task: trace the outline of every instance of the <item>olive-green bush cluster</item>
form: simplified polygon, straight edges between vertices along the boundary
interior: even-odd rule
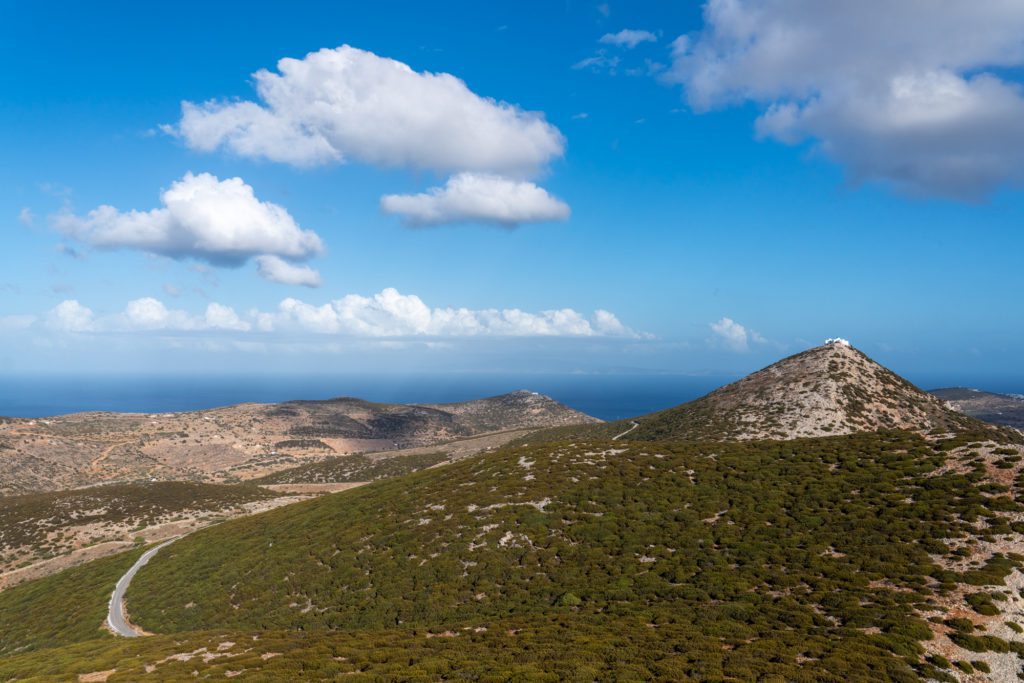
[[[918,659],[930,630],[913,612],[929,607],[938,592],[981,577],[998,583],[1021,558],[999,557],[960,574],[941,568],[931,557],[950,552],[942,541],[972,534],[976,520],[999,520],[1001,511],[1018,509],[1010,497],[988,494],[976,473],[937,472],[948,452],[913,434],[893,432],[782,442],[712,444],[603,442],[519,448],[386,482],[343,496],[328,497],[206,531],[168,548],[163,558],[140,574],[129,593],[139,622],[158,633],[215,628],[262,629],[375,629],[403,626],[431,627],[570,609],[598,620],[611,613],[691,626],[708,638],[749,640],[743,647],[772,647],[783,660],[819,659],[780,637],[781,630],[795,630],[801,643],[858,641],[900,658]]]
[[[108,639],[0,659],[0,679],[64,682],[90,672],[114,670],[107,682],[206,680],[276,681],[423,681],[456,680],[501,683],[508,681],[591,683],[595,681],[725,681],[782,680],[798,683],[909,683],[925,675],[934,680],[950,680],[932,663],[911,666],[902,658],[892,657],[882,645],[859,638],[803,641],[801,632],[780,628],[774,641],[703,634],[701,627],[679,620],[654,623],[642,617],[612,613],[604,615],[583,614],[564,609],[541,615],[490,620],[445,631],[420,627],[349,631],[211,631],[127,640]],[[797,667],[787,656],[792,650],[814,658]],[[786,644],[783,653],[774,649],[777,643]]]
[[[144,550],[137,548],[130,551],[66,570],[58,574],[15,586],[0,592],[0,660],[15,653],[45,648],[51,648],[76,642],[114,637],[103,630],[110,595],[116,582]]]
[[[326,483],[375,481],[386,478],[400,476],[431,467],[445,461],[448,456],[441,452],[385,457],[376,457],[364,455],[340,456],[305,464],[271,474],[256,480],[257,483],[265,484]]]
[[[886,432],[783,442],[707,443],[598,441],[515,447],[211,527],[170,545],[137,575],[127,595],[132,620],[163,637],[130,644],[84,643],[54,653],[24,654],[0,666],[0,678],[20,667],[42,674],[63,660],[61,672],[118,667],[117,677],[199,644],[215,651],[218,638],[240,644],[238,658],[182,662],[180,671],[209,670],[328,679],[344,673],[429,680],[460,676],[475,680],[748,680],[841,681],[950,679],[938,659],[926,660],[921,643],[933,635],[920,613],[934,610],[939,596],[962,585],[998,585],[1024,558],[1001,554],[957,572],[941,567],[936,558],[959,559],[956,540],[972,538],[980,521],[988,534],[1012,533],[1002,515],[1024,509],[1015,502],[1016,489],[987,482],[982,463],[963,473],[944,467],[951,450],[909,432]],[[51,590],[17,602],[25,614],[43,614],[82,592]],[[950,636],[968,649],[1006,651],[1019,646],[963,627]],[[32,648],[43,642],[33,633],[4,634],[6,621],[0,617],[0,637]],[[105,600],[114,581],[107,575],[93,583]],[[172,679],[178,663],[159,663]],[[77,631],[62,642],[81,640]]]
[[[70,525],[82,525],[94,523],[147,526],[175,513],[189,511],[217,510],[279,495],[253,485],[223,485],[186,482],[147,482],[132,484],[113,484],[67,491],[0,496],[0,550],[28,545],[44,547],[48,535]]]

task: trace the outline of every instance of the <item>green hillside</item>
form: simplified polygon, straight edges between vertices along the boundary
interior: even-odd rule
[[[46,550],[51,535],[73,525],[104,524],[119,524],[143,527],[158,523],[185,511],[217,511],[280,495],[250,484],[224,485],[189,482],[146,482],[126,484],[120,483],[67,491],[35,493],[0,497],[0,553],[27,545]]]
[[[793,680],[897,680],[932,671],[920,645],[934,633],[926,618],[944,620],[942,601],[966,586],[1000,585],[1019,556],[979,555],[960,569],[950,568],[984,521],[983,538],[996,539],[1021,531],[1008,515],[1023,510],[1014,500],[1020,481],[1009,487],[991,482],[990,470],[1015,473],[1020,461],[1014,449],[978,452],[969,435],[936,442],[904,431],[779,442],[716,444],[600,442],[513,448],[211,527],[169,546],[138,574],[127,595],[133,621],[156,633],[191,639],[215,629],[219,637],[272,631],[291,643],[273,666],[301,664],[313,649],[374,642],[400,643],[359,666],[369,672],[426,661],[456,662],[471,657],[479,671],[503,670],[507,663],[551,660],[572,631],[581,671],[608,670],[606,655],[617,641],[633,649],[619,658],[635,667],[635,679],[777,676]],[[83,594],[77,589],[58,597],[55,589],[17,602],[24,614],[38,614]],[[115,650],[153,658],[169,641],[155,637]],[[1019,644],[988,635],[970,643],[983,650],[1021,648]],[[518,628],[537,635],[535,640],[500,637]],[[42,653],[20,659],[26,668],[43,665]],[[88,663],[98,662],[109,647],[98,644]],[[21,632],[3,637],[40,641]],[[0,593],[0,610],[15,593]]]
[[[0,660],[20,652],[99,639],[115,640],[103,628],[110,593],[118,579],[144,550],[139,548],[118,555],[93,561],[86,565],[72,568],[55,575],[29,582],[0,592]]]
[[[719,637],[702,634],[697,626],[681,620],[661,619],[656,623],[640,617],[611,614],[604,616],[582,615],[561,607],[546,616],[512,617],[444,632],[413,628],[383,630],[294,632],[269,631],[245,632],[222,630],[127,640],[111,638],[0,659],[0,680],[64,682],[84,673],[109,672],[108,682],[201,680],[286,681],[294,680],[367,682],[460,680],[499,683],[507,681],[556,683],[606,681],[693,681],[756,680],[759,671],[773,672],[762,679],[801,683],[837,683],[918,680],[915,670],[902,659],[891,656],[884,646],[859,637],[834,643],[821,650],[817,642],[800,642],[801,632],[779,633],[792,649],[822,654],[820,663],[798,667],[772,648],[773,640],[752,644],[739,637],[723,645]],[[943,672],[926,665],[917,669],[944,681]]]
[[[270,474],[254,481],[259,484],[329,483],[346,482],[364,482],[399,476],[431,467],[440,463],[447,459],[448,455],[442,452],[378,457],[363,455],[352,455],[327,458]]]

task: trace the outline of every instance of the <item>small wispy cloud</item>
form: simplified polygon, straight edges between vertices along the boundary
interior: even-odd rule
[[[281,284],[311,287],[319,287],[322,281],[320,273],[312,267],[292,263],[275,256],[267,255],[256,258],[258,272],[261,277],[269,281]]]
[[[583,59],[572,65],[572,69],[579,70],[588,69],[596,72],[603,71],[615,72],[621,60],[618,56],[608,54],[607,51],[602,49],[592,56]]]
[[[432,188],[426,192],[413,195],[386,195],[381,200],[381,209],[387,213],[402,216],[407,223],[414,226],[427,226],[466,222],[489,223],[512,228],[520,224],[564,220],[570,216],[570,206],[534,183],[487,174],[461,173],[449,179],[443,187]]]
[[[599,43],[624,47],[628,49],[632,49],[645,42],[657,42],[658,38],[654,33],[646,30],[624,29],[616,33],[607,33],[599,39]]]
[[[756,331],[749,330],[741,324],[728,317],[723,317],[719,321],[708,324],[714,336],[711,341],[717,345],[723,345],[730,350],[739,353],[749,352],[751,344],[764,344],[769,341]]]
[[[75,260],[85,260],[86,256],[84,253],[65,243],[58,243],[55,248],[57,252]]]

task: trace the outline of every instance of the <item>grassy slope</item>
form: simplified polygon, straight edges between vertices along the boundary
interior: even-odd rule
[[[0,550],[28,545],[45,548],[48,533],[68,526],[94,523],[125,524],[142,527],[157,523],[167,516],[184,511],[217,510],[279,495],[253,485],[221,485],[186,482],[149,482],[136,484],[114,484],[67,491],[38,493],[0,497]]]
[[[170,547],[160,561],[138,577],[130,592],[138,622],[160,633],[216,628],[386,629],[399,626],[433,628],[518,616],[537,617],[568,606],[597,624],[610,614],[683,624],[708,637],[698,649],[742,641],[741,650],[775,650],[785,662],[806,655],[816,659],[842,644],[876,645],[907,656],[916,653],[915,639],[929,632],[911,613],[935,594],[928,575],[941,573],[928,554],[945,550],[938,540],[969,532],[969,525],[995,505],[962,474],[930,475],[944,457],[915,435],[859,435],[784,443],[695,445],[607,444],[515,449],[377,485],[348,495],[328,497],[210,530]],[[860,628],[883,628],[884,635],[868,636]],[[892,585],[893,591],[869,586],[871,581]]]
[[[67,681],[82,673],[117,670],[107,681],[192,680],[197,670],[203,679],[219,680],[231,673],[238,680],[276,681],[306,680],[387,681],[434,681],[439,680],[581,682],[600,680],[633,681],[720,681],[727,675],[753,681],[756,671],[772,672],[763,680],[785,680],[797,683],[868,683],[917,680],[905,661],[889,656],[880,645],[859,638],[838,642],[824,652],[819,665],[798,670],[764,642],[749,645],[737,637],[726,646],[686,622],[662,620],[657,624],[638,617],[611,615],[597,620],[564,607],[534,618],[513,617],[439,634],[423,629],[399,629],[344,632],[217,631],[84,643],[0,660],[0,679],[26,681]],[[799,634],[782,635],[811,653],[819,652],[817,642],[799,643]]]
[[[121,672],[202,645],[216,650],[216,639],[247,644],[235,664],[218,658],[205,665],[193,659],[188,668],[244,665],[252,671],[304,666],[373,672],[416,671],[435,677],[452,668],[496,672],[550,670],[564,657],[563,678],[611,677],[622,663],[624,679],[775,675],[790,680],[911,680],[914,671],[936,674],[919,660],[919,640],[931,634],[914,612],[960,581],[998,583],[1013,562],[991,567],[984,577],[942,571],[930,556],[949,551],[938,539],[969,533],[977,520],[988,520],[990,536],[1010,532],[995,512],[1022,509],[998,489],[980,487],[981,472],[936,474],[946,453],[911,434],[889,433],[782,442],[727,444],[600,443],[572,446],[515,448],[220,525],[171,545],[137,577],[128,593],[133,619],[154,632],[180,635],[22,656],[0,666],[0,672],[42,672],[57,659],[65,671],[116,664]],[[19,606],[23,614],[37,615],[84,596],[103,605],[117,572],[108,572],[91,583],[62,587],[70,572]],[[0,618],[0,642],[44,643],[36,632],[12,632]],[[250,646],[252,632],[269,630],[266,642]],[[426,638],[450,629],[454,638]],[[254,654],[284,653],[266,661]]]
[[[268,475],[255,481],[260,484],[358,482],[371,481],[398,476],[425,469],[444,461],[448,456],[444,452],[378,458],[362,455],[340,456],[305,464]]]
[[[0,659],[24,650],[32,650],[96,639],[114,639],[101,628],[106,617],[108,600],[116,582],[144,550],[136,549],[125,553],[102,559],[0,592]]]

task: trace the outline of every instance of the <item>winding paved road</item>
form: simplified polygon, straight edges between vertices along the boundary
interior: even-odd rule
[[[181,537],[174,537],[146,551],[118,581],[111,596],[108,608],[107,625],[115,635],[126,637],[137,637],[146,634],[141,630],[128,623],[124,602],[125,592],[137,571],[143,566],[162,548]]]
[[[640,426],[639,423],[634,421],[631,427],[625,431],[613,437],[612,440],[618,440],[622,437],[628,434]]]

